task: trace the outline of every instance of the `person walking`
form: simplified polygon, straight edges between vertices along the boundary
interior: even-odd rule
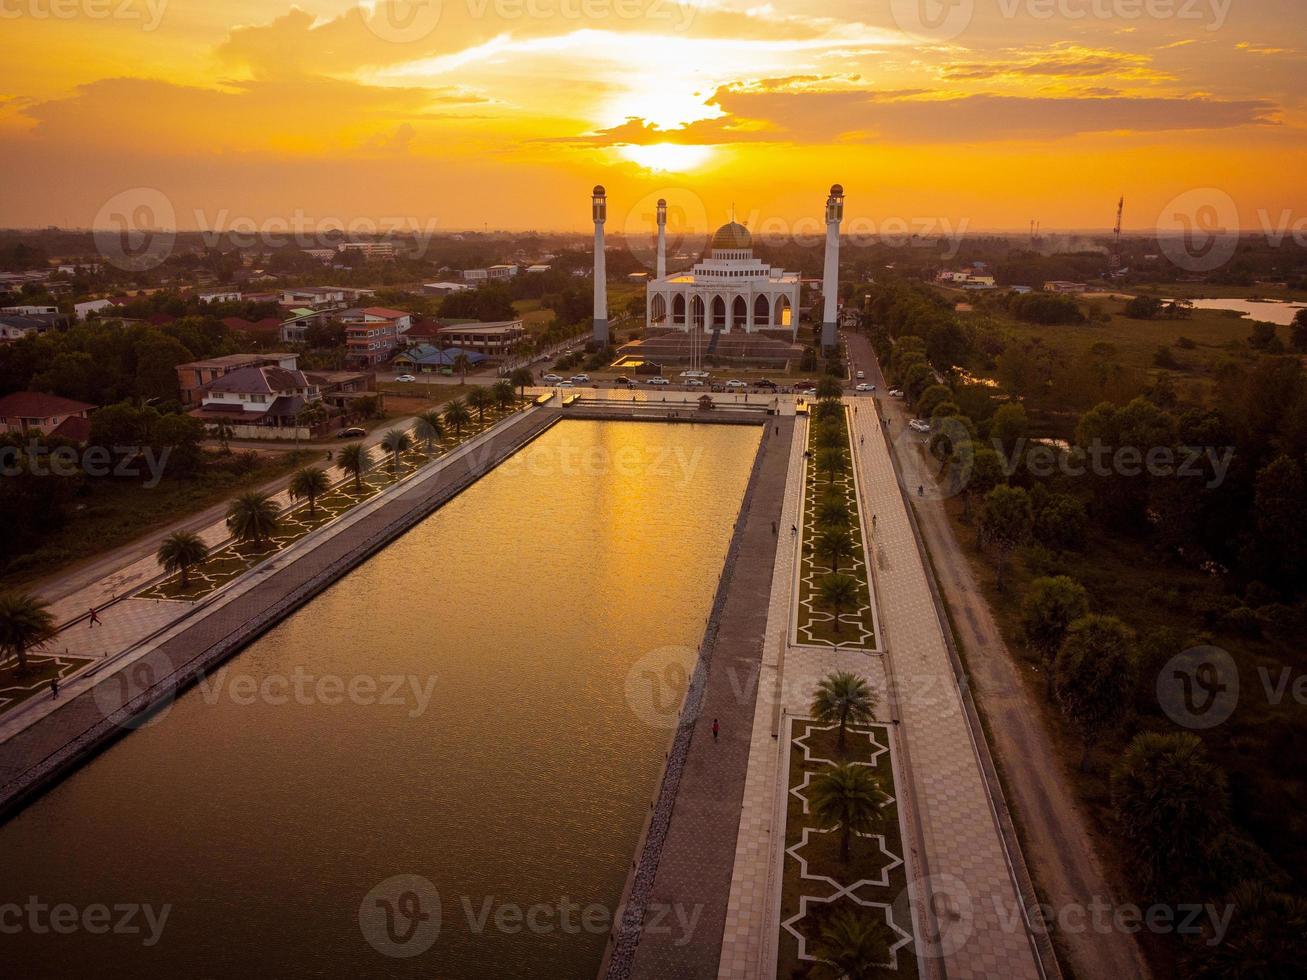
[[[94,607],[89,609],[89,628],[92,628],[97,625],[102,625],[97,613]]]
[[[57,699],[59,691],[58,677],[51,677],[50,686],[53,700]]]
[[[712,726],[712,732],[715,743],[718,740],[720,728],[718,720],[714,718]]]

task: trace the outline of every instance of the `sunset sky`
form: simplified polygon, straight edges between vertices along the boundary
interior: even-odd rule
[[[0,88],[0,225],[90,226],[112,196],[139,186],[162,191],[182,228],[218,228],[233,221],[399,219],[421,228],[584,229],[591,185],[608,185],[611,229],[644,228],[657,195],[675,196],[691,223],[719,224],[733,203],[751,226],[818,216],[830,183],[845,185],[850,220],[964,223],[969,230],[1022,229],[1035,217],[1047,228],[1108,228],[1123,192],[1129,229],[1151,229],[1170,200],[1193,189],[1216,188],[1235,200],[1243,228],[1307,215],[1307,5],[1300,0],[973,0],[821,0],[741,0],[446,0],[424,4],[311,0],[0,0],[6,69]]]

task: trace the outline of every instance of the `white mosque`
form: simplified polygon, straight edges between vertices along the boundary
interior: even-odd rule
[[[732,360],[780,363],[796,357],[801,285],[800,274],[771,266],[754,256],[750,230],[733,219],[714,232],[705,257],[688,271],[667,275],[665,251],[667,204],[658,200],[656,274],[647,284],[645,338],[622,347],[621,354],[661,361],[698,361],[701,354]],[[820,340],[823,348],[835,345],[839,234],[844,208],[843,187],[832,185],[826,204],[827,233],[823,290],[824,305]],[[604,255],[604,225],[606,218],[606,193],[602,186],[594,187],[591,210],[595,224],[594,341],[602,347],[609,343]]]

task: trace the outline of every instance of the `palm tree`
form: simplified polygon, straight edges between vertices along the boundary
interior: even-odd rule
[[[505,410],[510,409],[514,404],[516,400],[513,384],[509,381],[505,379],[496,383],[491,390],[498,407]]]
[[[534,377],[533,373],[529,368],[521,367],[513,371],[510,377],[510,383],[519,389],[519,397],[525,400],[525,387],[534,384]]]
[[[842,428],[838,425],[823,423],[815,428],[813,436],[814,445],[819,449],[841,449],[847,440]]]
[[[297,472],[292,478],[289,485],[289,492],[292,497],[298,500],[308,500],[310,509],[310,517],[315,516],[316,499],[327,492],[329,488],[329,481],[326,474],[322,469],[314,467],[305,467]]]
[[[468,369],[471,364],[470,359],[466,353],[460,352],[454,356],[452,364],[453,369],[460,372],[461,380],[461,384],[466,386],[466,378]]]
[[[342,447],[337,454],[338,462],[344,472],[350,473],[353,477],[356,492],[362,492],[361,474],[372,465],[372,454],[369,448],[360,443],[349,443]]]
[[[411,446],[411,441],[407,433],[398,429],[391,429],[384,435],[380,444],[385,451],[392,453],[391,466],[392,474],[397,473],[398,460],[400,454],[409,450]]]
[[[837,401],[841,399],[843,394],[843,387],[837,379],[830,377],[825,377],[818,382],[816,390],[818,399],[824,401]]]
[[[226,520],[227,527],[237,541],[243,542],[264,543],[278,530],[280,523],[278,506],[270,497],[257,491],[252,491],[241,494],[234,500],[229,510]]]
[[[858,599],[858,582],[850,576],[842,574],[828,574],[822,580],[819,589],[819,604],[835,613],[834,629],[837,634],[841,632],[840,617],[843,611],[854,606]]]
[[[484,411],[494,403],[494,396],[490,390],[484,387],[475,387],[467,396],[468,405],[477,411],[479,423],[484,424]]]
[[[0,660],[11,653],[17,658],[19,676],[28,672],[27,651],[42,646],[55,638],[59,629],[45,602],[32,595],[9,592],[0,594]]]
[[[466,403],[461,399],[455,399],[446,406],[444,413],[445,422],[455,430],[456,438],[461,438],[462,427],[468,424],[471,418]]]
[[[866,679],[850,672],[840,672],[830,673],[819,682],[810,707],[810,712],[815,719],[824,723],[839,723],[838,745],[840,750],[844,749],[847,723],[861,724],[871,721],[878,699]]]
[[[830,528],[822,533],[815,544],[815,552],[828,561],[832,572],[839,573],[841,560],[852,556],[854,552],[853,545],[848,531],[835,528]]]
[[[816,522],[819,527],[837,529],[848,529],[850,522],[850,514],[847,502],[838,496],[830,495],[821,500],[818,504],[815,512]]]
[[[443,421],[439,412],[434,410],[420,414],[417,418],[414,428],[415,435],[424,441],[427,455],[431,456],[434,443],[443,439],[445,434]]]
[[[224,419],[220,419],[214,423],[212,430],[212,434],[220,441],[221,451],[224,455],[230,454],[229,441],[234,434],[234,430],[230,422]]]
[[[189,568],[205,561],[208,556],[208,547],[197,534],[186,531],[179,531],[169,535],[163,540],[157,552],[157,560],[168,575],[180,572],[180,585],[184,589],[189,585]]]
[[[828,481],[833,482],[840,475],[844,473],[847,466],[844,452],[840,449],[830,448],[820,452],[817,458],[818,470],[827,474]]]
[[[890,934],[884,920],[865,913],[859,914],[844,908],[832,916],[822,928],[809,949],[819,962],[812,972],[813,980],[868,980],[880,974],[879,967],[890,962]]]
[[[840,860],[845,864],[849,862],[851,837],[855,833],[866,833],[879,824],[890,798],[882,791],[880,780],[868,766],[859,764],[843,764],[830,766],[812,780],[808,798],[814,815],[822,827],[838,827],[841,835]]]

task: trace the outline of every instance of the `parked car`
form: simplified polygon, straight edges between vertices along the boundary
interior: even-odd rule
[[[923,433],[927,433],[932,429],[929,423],[921,419],[915,419],[915,418],[909,421],[909,427],[918,432]]]
[[[632,383],[630,379],[624,376],[619,376],[616,380],[615,384],[623,384],[628,385]]]
[[[729,388],[741,389],[747,387],[747,383],[739,379],[731,379],[726,382],[726,386]]]
[[[691,378],[685,382],[688,387],[705,387],[705,382],[697,378]]]
[[[709,377],[709,372],[700,370],[688,370],[681,372],[680,376],[686,378],[692,378],[705,379]]]
[[[339,431],[338,438],[359,438],[367,435],[367,429],[360,427],[348,427]]]
[[[652,385],[669,385],[670,383],[667,378],[659,377],[652,377],[648,379],[647,384]]]
[[[418,381],[415,376],[408,374],[404,374],[396,376],[395,381],[401,383],[412,383]]]
[[[557,383],[557,387],[562,388],[571,388],[575,387],[574,383],[569,380],[563,380]]]
[[[551,373],[543,376],[541,380],[547,384],[557,384],[563,380],[560,376]]]
[[[770,379],[764,378],[756,382],[756,386],[762,388],[768,388],[775,389],[777,386],[775,382]]]
[[[865,372],[860,370],[856,372],[856,380],[863,380],[865,377]]]
[[[902,398],[903,394],[902,390],[898,389],[890,389],[889,394],[893,397],[898,398]]]
[[[590,380],[588,374],[583,373],[572,376],[570,380],[575,383],[588,383]]]
[[[854,391],[861,392],[872,392],[875,390],[875,386],[867,383],[857,384]]]

